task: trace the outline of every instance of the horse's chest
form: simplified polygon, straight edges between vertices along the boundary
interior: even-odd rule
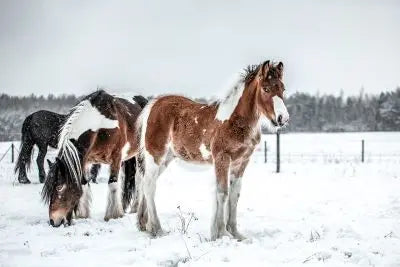
[[[245,145],[238,146],[234,149],[232,149],[231,154],[231,160],[234,161],[241,160],[239,161],[246,160],[250,157],[253,152],[255,148],[255,145],[249,144]]]
[[[232,142],[231,157],[232,161],[241,160],[246,160],[251,156],[254,151],[254,150],[259,143],[260,141],[260,135],[257,131],[256,133],[246,138],[245,138],[239,142]]]

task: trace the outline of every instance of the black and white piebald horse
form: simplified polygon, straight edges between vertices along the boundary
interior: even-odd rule
[[[89,95],[74,107],[62,126],[58,145],[59,151],[55,163],[50,163],[50,169],[42,191],[42,196],[45,202],[49,203],[49,214],[50,224],[56,227],[62,224],[66,225],[71,223],[71,219],[74,212],[77,218],[85,218],[89,217],[90,189],[88,180],[85,176],[85,171],[90,164],[101,163],[110,165],[110,174],[108,182],[109,190],[105,220],[121,217],[124,212],[124,208],[128,207],[134,190],[136,165],[135,156],[138,152],[138,137],[135,124],[138,117],[147,100],[139,95],[133,98],[122,98],[110,95],[101,89]],[[124,162],[125,169],[125,181],[122,186],[121,178],[119,180],[121,166]]]
[[[43,183],[45,178],[44,160],[49,146],[53,148],[57,148],[58,138],[61,128],[65,121],[68,115],[60,114],[45,110],[39,110],[26,117],[23,123],[21,131],[21,141],[20,152],[14,169],[15,173],[18,173],[18,182],[25,184],[31,183],[27,176],[27,170],[30,167],[33,149],[35,145],[38,147],[39,151],[36,161],[38,166],[39,178],[40,183]],[[99,163],[90,169],[90,178],[95,182],[100,167]]]

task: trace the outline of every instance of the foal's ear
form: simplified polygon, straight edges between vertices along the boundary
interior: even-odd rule
[[[281,73],[283,70],[284,66],[282,62],[279,62],[277,66],[277,68]]]
[[[261,67],[261,71],[260,69],[261,73],[259,74],[263,75],[263,76],[267,74],[270,67],[271,67],[270,60],[268,60],[264,62]]]

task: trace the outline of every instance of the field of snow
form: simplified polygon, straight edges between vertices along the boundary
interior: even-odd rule
[[[73,226],[56,228],[49,227],[47,209],[40,199],[40,187],[35,163],[29,175],[32,185],[13,184],[15,178],[9,154],[0,163],[0,266],[181,266],[297,266],[301,265],[326,266],[400,266],[400,133],[337,133],[333,134],[285,134],[281,136],[282,164],[280,174],[275,173],[275,135],[263,136],[268,148],[268,163],[264,164],[263,149],[257,151],[244,176],[241,196],[238,207],[238,229],[249,238],[240,242],[226,238],[213,242],[209,241],[214,179],[212,169],[208,167],[194,166],[174,161],[160,178],[157,187],[156,202],[162,226],[167,234],[157,239],[137,230],[135,214],[128,214],[120,219],[103,222],[107,191],[107,168],[102,169],[98,184],[91,184],[93,195],[91,219],[75,220]],[[366,163],[360,163],[361,139],[366,141]],[[10,143],[0,143],[0,158],[10,145]],[[187,231],[182,230],[182,219]]]

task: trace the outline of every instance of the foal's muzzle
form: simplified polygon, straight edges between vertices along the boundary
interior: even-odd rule
[[[50,222],[50,225],[54,227],[58,227],[63,224],[64,224],[64,219],[59,220],[55,222],[53,219],[50,219],[49,224]]]

